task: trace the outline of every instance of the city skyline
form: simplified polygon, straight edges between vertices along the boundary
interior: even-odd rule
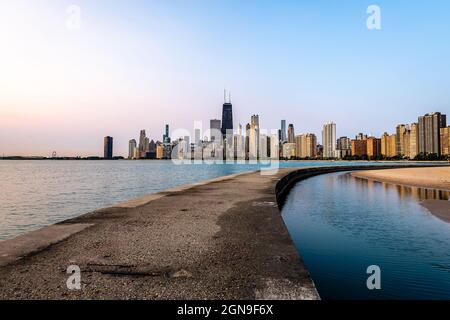
[[[369,158],[402,156],[411,159],[420,154],[427,154],[448,155],[448,129],[446,115],[438,111],[434,111],[418,116],[417,121],[401,123],[396,126],[392,135],[392,130],[386,129],[381,136],[360,133],[352,135],[355,139],[338,134],[336,123],[332,121],[324,122],[321,133],[322,140],[318,140],[316,133],[303,131],[295,133],[294,124],[290,123],[285,131],[286,119],[280,120],[281,126],[277,129],[269,129],[261,128],[259,114],[253,114],[247,124],[247,131],[242,130],[243,124],[239,122],[236,127],[231,121],[227,125],[232,127],[225,130],[227,135],[224,134],[224,127],[221,120],[211,118],[209,127],[204,127],[198,120],[195,125],[201,125],[202,130],[197,127],[190,131],[186,129],[181,129],[186,135],[171,136],[169,130],[170,124],[165,124],[161,140],[154,137],[147,136],[145,128],[140,130],[139,145],[134,138],[127,141],[127,154],[113,154],[113,137],[107,135],[103,139],[103,158],[108,159],[116,158],[141,159],[170,159],[171,149],[175,141],[187,141],[186,148],[191,145],[196,146],[204,142],[222,145],[225,140],[229,138],[228,133],[232,132],[231,143],[236,144],[236,135],[249,138],[253,145],[247,141],[246,152],[255,158],[260,156],[260,136],[264,136],[268,141],[268,158],[274,158],[269,146],[273,144],[270,140],[276,138],[281,159],[286,157],[283,145],[287,144],[288,153],[292,153],[292,157],[302,158],[305,153],[299,149],[301,139],[305,149],[305,140],[308,136],[308,147],[307,157],[332,158],[341,159],[347,156],[369,156]],[[233,114],[231,101],[225,97],[222,111],[227,110],[226,117],[233,119]],[[49,158],[62,157],[72,157],[74,156],[60,155],[55,150]],[[98,153],[85,156],[76,155],[76,157],[99,157]],[[28,155],[24,157],[49,157],[44,155]],[[3,152],[2,157],[21,156],[23,155],[6,155]],[[159,145],[163,146],[163,151],[158,150]],[[310,145],[314,140],[315,148]],[[446,137],[442,143],[443,135]],[[162,157],[156,156],[163,153]],[[174,131],[179,133],[180,129]],[[360,131],[364,131],[362,127]]]
[[[286,119],[281,120],[279,129],[266,130],[260,127],[260,118],[258,114],[252,115],[244,133],[240,122],[234,131],[232,122],[226,120],[210,119],[210,127],[202,130],[196,127],[194,137],[191,132],[184,130],[183,135],[179,135],[180,131],[176,130],[172,138],[167,123],[162,141],[147,138],[145,130],[141,130],[138,148],[135,139],[129,141],[128,159],[147,159],[230,160],[303,159],[334,159],[357,160],[398,160],[402,159],[435,160],[449,156],[450,137],[446,114],[439,112],[432,112],[424,115],[419,115],[416,122],[405,124],[398,124],[392,134],[387,129],[380,137],[360,132],[352,139],[346,136],[338,136],[336,123],[329,121],[323,124],[322,133],[322,140],[319,144],[316,134],[303,132],[295,134],[294,124],[290,123],[286,133]],[[223,119],[233,119],[233,114],[231,100],[224,97]],[[108,146],[105,141],[105,151]]]
[[[365,132],[380,137],[386,129],[395,127],[400,122],[413,123],[418,115],[437,110],[449,114],[450,107],[447,89],[450,84],[450,67],[446,59],[450,54],[450,45],[446,40],[450,24],[445,14],[450,8],[447,1],[436,1],[433,6],[418,3],[378,1],[383,17],[382,31],[367,30],[367,3],[331,4],[327,2],[302,3],[291,1],[272,3],[226,1],[213,3],[204,1],[189,5],[180,1],[143,3],[135,1],[125,4],[112,1],[104,5],[83,0],[77,2],[82,12],[80,28],[75,30],[66,27],[68,2],[19,1],[0,3],[0,35],[7,45],[0,54],[0,120],[0,154],[50,156],[55,150],[58,155],[73,156],[101,155],[103,146],[100,137],[111,136],[115,138],[115,153],[126,156],[128,152],[128,140],[141,128],[146,128],[149,136],[159,137],[162,125],[169,122],[171,127],[190,129],[195,121],[202,121],[205,128],[211,118],[221,118],[222,88],[233,91],[234,125],[247,123],[250,116],[257,112],[261,117],[260,128],[277,129],[281,118],[294,124],[296,132],[310,132],[321,138],[321,125],[330,118],[338,124],[338,136],[352,136],[364,128]],[[223,24],[223,16],[233,17],[233,24]]]

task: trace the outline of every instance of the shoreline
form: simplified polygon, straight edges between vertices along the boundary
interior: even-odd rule
[[[211,162],[223,162],[224,164],[251,163],[257,164],[257,160],[234,159],[230,159],[225,161],[218,159],[206,159],[202,160],[198,159],[184,159],[180,160],[176,159],[130,159],[120,156],[113,159],[105,159],[101,157],[91,156],[93,157],[66,157],[56,158],[42,157],[38,156],[34,157],[10,156],[12,157],[0,157],[0,161],[62,161],[92,161],[96,162],[100,161],[115,162],[128,161],[126,162],[141,161],[147,161],[151,162],[158,161],[183,161],[195,163],[202,162],[198,164],[207,164]],[[355,163],[384,163],[388,164],[393,163],[416,164],[424,165],[431,164],[450,164],[450,160],[382,160],[351,160],[337,159],[333,160],[325,159],[300,159],[296,160],[276,159],[268,159],[260,161],[267,161],[284,162],[288,163],[293,162],[327,162],[334,163],[332,162]]]
[[[446,191],[450,191],[450,166],[437,166],[434,168],[399,168],[376,171],[366,171],[352,172],[351,175],[355,177],[382,183],[387,183],[409,187],[432,189]]]
[[[105,208],[39,230],[33,235],[28,234],[0,243],[0,258],[10,259],[0,266],[0,299],[230,299],[234,300],[273,299],[320,299],[312,279],[291,239],[281,215],[281,209],[290,190],[298,181],[317,175],[342,171],[365,170],[380,170],[395,166],[348,166],[289,168],[280,169],[273,175],[262,175],[258,172],[242,173],[213,179],[169,190]],[[65,271],[69,265],[79,265],[82,272],[82,291],[68,291],[65,285],[67,278]],[[41,242],[46,235],[49,240],[47,244],[41,243],[33,248],[30,244],[38,238]],[[4,256],[10,250],[9,257]]]
[[[352,172],[351,175],[356,178],[371,181],[410,188],[415,188],[439,191],[450,192],[450,167],[438,167],[434,168],[426,168],[426,172],[424,168],[401,168],[375,172],[368,171]],[[426,209],[426,211],[441,220],[447,223],[450,223],[450,201],[437,199],[419,199],[419,204]]]

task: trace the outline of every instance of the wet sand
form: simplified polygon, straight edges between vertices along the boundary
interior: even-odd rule
[[[448,223],[450,223],[450,201],[446,200],[425,200],[421,202],[422,207],[423,206],[431,213],[435,216],[444,221]]]

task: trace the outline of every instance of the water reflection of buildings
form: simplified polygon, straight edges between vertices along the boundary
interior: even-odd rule
[[[439,190],[435,189],[423,188],[410,186],[398,185],[390,183],[382,182],[375,181],[362,178],[354,177],[349,174],[341,175],[345,179],[353,179],[361,186],[366,189],[370,189],[375,187],[380,186],[387,190],[396,190],[400,197],[403,198],[411,197],[421,201],[424,200],[450,200],[450,191]]]

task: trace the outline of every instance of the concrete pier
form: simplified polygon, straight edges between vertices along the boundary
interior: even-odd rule
[[[313,282],[290,238],[281,216],[278,204],[282,206],[290,188],[298,181],[314,175],[338,171],[368,169],[372,167],[340,167],[293,169],[281,169],[272,175],[262,175],[258,172],[229,176],[170,190],[101,210],[0,243],[0,299],[320,299]],[[66,283],[69,276],[66,271],[72,264],[81,268],[81,290],[68,290]],[[391,168],[392,165],[372,168]]]
[[[316,290],[287,232],[276,203],[275,184],[287,171],[271,176],[263,176],[258,173],[229,176],[190,186],[182,187],[128,202],[94,212],[39,231],[40,245],[32,245],[37,237],[28,234],[2,243],[0,251],[4,263],[0,270],[0,299],[271,299],[318,299]],[[78,265],[81,270],[82,290],[67,290],[66,282],[69,276],[66,271],[70,265]],[[46,238],[49,246],[42,245]]]

